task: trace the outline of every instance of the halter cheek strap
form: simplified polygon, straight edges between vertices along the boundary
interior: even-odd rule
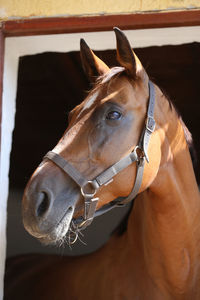
[[[83,229],[90,225],[94,218],[104,213],[117,206],[125,205],[127,203],[131,201],[135,198],[139,191],[142,181],[145,159],[149,162],[148,153],[148,147],[151,134],[154,132],[155,128],[154,112],[155,100],[155,92],[153,83],[149,80],[149,101],[148,105],[146,123],[138,144],[132,152],[128,155],[120,160],[104,171],[92,180],[88,180],[73,166],[69,162],[59,155],[52,151],[49,151],[44,157],[44,158],[52,161],[74,180],[79,187],[84,198],[84,216],[77,218],[74,222],[79,228]],[[132,190],[130,194],[126,197],[119,197],[105,205],[103,207],[96,211],[96,207],[99,199],[94,197],[100,187],[109,184],[117,174],[126,168],[136,161],[137,168],[135,182]]]

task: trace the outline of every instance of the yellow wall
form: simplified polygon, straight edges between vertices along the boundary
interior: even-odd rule
[[[139,11],[168,10],[183,9],[200,8],[200,0],[0,0],[0,20],[2,19],[25,18],[36,16],[39,17],[62,16],[75,15],[106,14],[129,13]]]

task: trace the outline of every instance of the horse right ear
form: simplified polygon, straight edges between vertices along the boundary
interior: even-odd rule
[[[125,35],[119,28],[115,27],[114,26],[115,35],[116,33],[117,49],[117,59],[121,66],[123,66],[125,69],[127,74],[133,78],[135,79],[139,76],[137,75],[141,75],[143,70],[144,70],[142,65],[140,61],[132,49],[126,36]]]
[[[103,75],[109,71],[109,67],[100,59],[96,56],[83,39],[81,39],[80,42],[81,53],[81,57],[83,68],[90,81],[94,82],[98,76],[99,76]]]

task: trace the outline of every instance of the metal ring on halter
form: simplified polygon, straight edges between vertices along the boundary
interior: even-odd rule
[[[138,161],[146,156],[145,155],[145,154],[142,148],[138,145],[137,145],[134,150],[134,151],[137,155],[138,157]],[[137,151],[138,149],[140,152],[139,154]]]
[[[95,188],[92,181],[89,181],[85,183],[81,188],[81,193],[83,196],[83,197],[87,198],[91,198],[96,194],[97,190],[97,188]],[[91,187],[89,188],[93,188],[92,192],[90,193],[89,193],[83,190],[87,187],[87,185]]]

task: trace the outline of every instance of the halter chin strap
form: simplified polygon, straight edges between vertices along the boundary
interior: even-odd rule
[[[148,147],[151,134],[154,132],[155,128],[154,112],[155,100],[155,92],[153,83],[149,80],[149,100],[147,114],[146,123],[138,144],[135,148],[130,154],[123,158],[119,161],[108,168],[92,180],[88,180],[73,166],[69,162],[59,155],[53,151],[49,151],[44,157],[44,158],[52,161],[58,166],[74,180],[80,188],[82,196],[84,197],[84,216],[77,218],[74,222],[79,228],[83,229],[90,225],[94,218],[105,213],[106,212],[115,207],[127,204],[135,198],[139,191],[142,181],[145,159],[149,163],[148,152]],[[130,194],[126,197],[119,197],[105,205],[103,207],[96,211],[96,207],[99,199],[94,197],[97,192],[101,186],[107,185],[113,181],[114,176],[126,168],[134,162],[136,162],[137,166],[136,176],[134,185],[132,190]]]

